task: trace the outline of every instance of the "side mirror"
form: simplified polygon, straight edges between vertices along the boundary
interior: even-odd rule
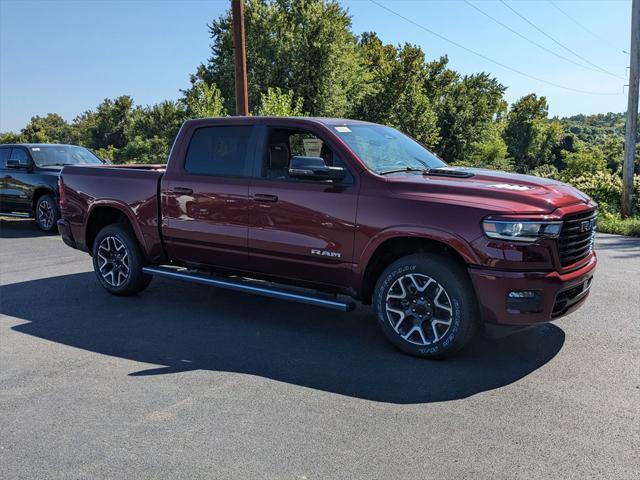
[[[295,156],[291,158],[291,163],[289,171],[289,176],[296,179],[342,181],[346,175],[346,170],[341,167],[331,167],[327,166],[321,157]]]
[[[25,163],[21,163],[19,160],[13,159],[8,159],[6,163],[6,167],[10,169],[19,169],[30,170],[31,166],[30,165]]]

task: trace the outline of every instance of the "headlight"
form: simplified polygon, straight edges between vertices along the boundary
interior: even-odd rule
[[[562,221],[516,221],[498,220],[486,219],[482,224],[484,232],[488,237],[513,241],[532,242],[541,237],[551,237],[559,235],[562,225]]]

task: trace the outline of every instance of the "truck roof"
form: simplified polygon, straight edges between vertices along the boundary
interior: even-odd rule
[[[50,143],[8,143],[6,144],[0,144],[0,147],[11,147],[20,146],[30,148],[35,147],[58,146],[66,146],[77,147],[81,145],[66,144]]]
[[[209,124],[258,125],[269,123],[283,123],[305,125],[310,123],[328,125],[326,126],[365,124],[373,124],[370,122],[352,119],[321,117],[292,117],[270,116],[229,116],[225,117],[219,117],[195,119],[185,121],[185,124]]]

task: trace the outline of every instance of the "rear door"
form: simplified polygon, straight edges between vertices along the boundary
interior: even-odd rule
[[[298,180],[289,177],[288,170],[292,156],[322,156],[328,165],[347,167],[320,135],[319,131],[314,132],[298,128],[290,129],[279,127],[267,129],[260,152],[255,153],[260,166],[249,188],[249,196],[251,200],[249,238],[250,265],[252,270],[271,275],[309,282],[344,286],[349,284],[351,277],[358,191],[357,178],[351,171],[343,182],[335,183],[313,180]]]
[[[163,178],[161,186],[162,202],[162,230],[165,246],[169,257],[187,265],[246,269],[248,261],[248,186],[252,163],[254,126],[234,125],[230,126],[202,126],[194,131],[183,158],[176,158],[178,165],[173,165]]]

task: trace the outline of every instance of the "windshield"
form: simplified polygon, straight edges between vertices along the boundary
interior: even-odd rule
[[[100,164],[104,163],[99,158],[86,148],[77,146],[57,145],[47,145],[47,146],[30,147],[31,154],[36,165],[40,167],[53,166],[75,165],[84,164]]]
[[[446,163],[410,137],[392,128],[380,125],[350,125],[348,126],[333,126],[334,132],[353,150],[369,169],[377,173],[383,173],[388,171],[416,169],[422,170],[447,166]]]

